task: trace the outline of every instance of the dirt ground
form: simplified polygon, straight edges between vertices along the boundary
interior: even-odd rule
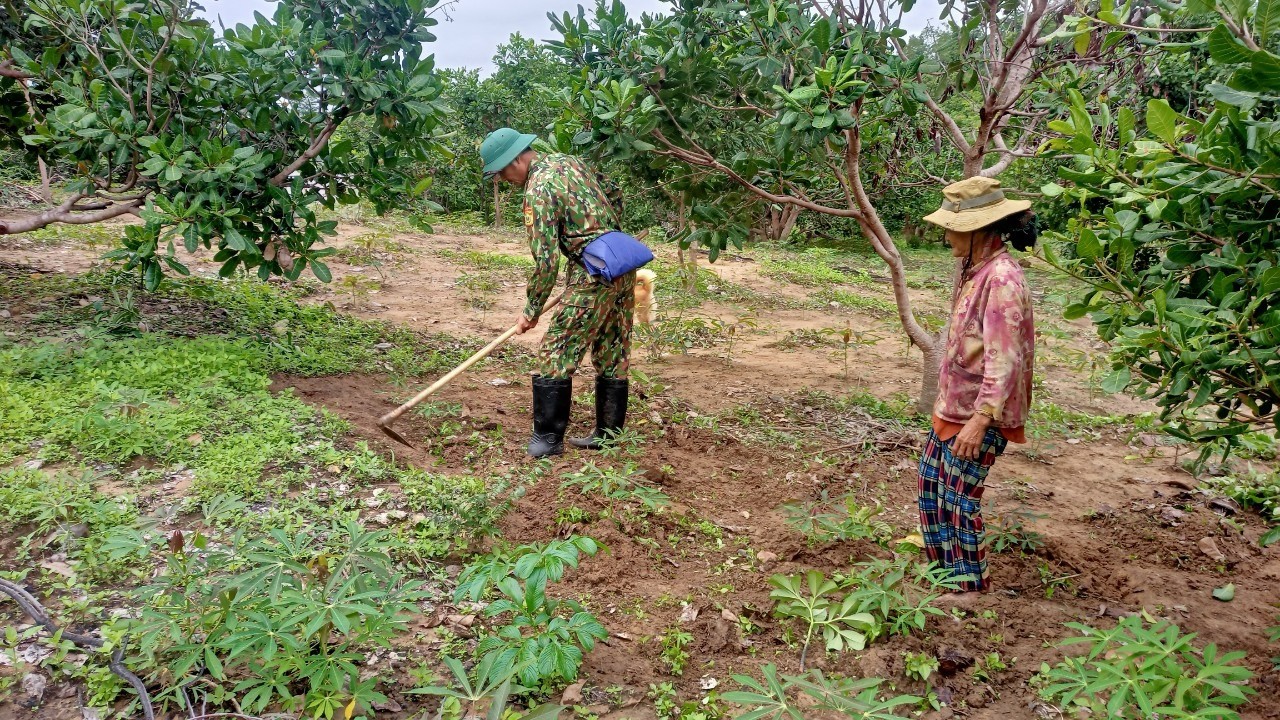
[[[750,309],[729,301],[705,303],[697,312],[730,321],[750,312],[758,324],[735,341],[730,362],[723,344],[656,359],[636,351],[632,366],[656,382],[644,415],[631,418],[647,431],[663,430],[643,448],[639,465],[674,501],[671,509],[642,527],[597,520],[566,528],[555,516],[566,500],[552,481],[534,485],[500,524],[504,541],[544,541],[568,532],[591,535],[609,548],[566,577],[565,593],[589,601],[611,635],[586,658],[584,702],[606,718],[653,718],[652,703],[643,700],[651,683],[673,682],[686,700],[712,684],[728,690],[730,674],[756,671],[766,661],[796,671],[798,651],[786,644],[770,609],[768,576],[817,569],[829,575],[888,551],[867,542],[814,545],[782,519],[781,504],[849,493],[886,504],[885,519],[904,531],[914,527],[915,442],[865,453],[837,449],[846,439],[818,414],[806,424],[805,392],[865,392],[883,399],[916,394],[921,355],[908,347],[891,318],[804,303],[811,289],[765,278],[755,261],[739,257],[708,266],[725,280],[776,301]],[[961,672],[934,679],[935,690],[961,704],[930,717],[1037,718],[1037,699],[1025,681],[1062,655],[1051,643],[1071,634],[1064,622],[1106,623],[1134,611],[1167,618],[1224,649],[1247,651],[1257,693],[1243,717],[1280,718],[1280,674],[1273,670],[1265,630],[1274,623],[1280,591],[1280,547],[1257,548],[1264,525],[1250,514],[1211,505],[1192,476],[1177,468],[1170,449],[1126,427],[1106,427],[1011,447],[990,474],[985,499],[997,512],[1023,508],[1040,516],[1028,523],[1045,541],[1035,555],[1004,553],[991,557],[995,590],[982,596],[965,616],[933,619],[926,633],[880,640],[863,653],[811,654],[811,666],[849,675],[888,677],[900,692],[923,693],[926,687],[904,676],[904,652],[956,653],[974,658],[998,651],[1009,667],[988,683]],[[399,249],[378,267],[330,258],[335,282],[313,297],[345,311],[437,332],[492,338],[513,322],[525,299],[518,271],[505,276],[480,308],[458,281],[469,270],[457,255],[471,249],[520,257],[524,244],[505,236],[393,233]],[[466,448],[403,448],[378,434],[374,420],[409,394],[377,376],[354,375],[334,378],[277,378],[277,387],[294,387],[302,398],[349,419],[357,435],[405,462],[466,473]],[[1041,317],[1063,331],[1042,341],[1040,394],[1070,412],[1126,416],[1151,409],[1136,399],[1094,394],[1085,375],[1062,360],[1071,352],[1092,352],[1096,340],[1087,327],[1053,318],[1047,305]],[[504,458],[520,459],[527,436],[528,379],[483,364],[441,393],[441,400],[462,402],[469,424],[501,428]],[[877,331],[884,339],[855,351],[848,376],[830,347],[777,347],[790,333],[846,326]],[[7,258],[53,271],[80,272],[93,266],[96,254],[81,247],[9,244]],[[681,678],[670,677],[659,662],[656,636],[676,625],[694,634],[688,667]],[[711,521],[721,532],[720,543],[690,543],[698,552],[657,552],[643,538],[667,540],[694,532],[680,518],[687,512]],[[760,439],[759,426],[804,437],[804,451]],[[430,421],[410,414],[398,425],[410,439],[427,437]],[[553,462],[556,474],[577,470],[588,457],[574,450]],[[348,247],[369,228],[343,224],[335,246]],[[925,308],[942,309],[943,292],[916,289],[915,297]],[[1219,603],[1210,592],[1229,581],[1237,586],[1234,602]],[[686,421],[689,413],[722,419],[719,430]],[[588,407],[577,404],[573,427],[584,431],[591,419]],[[541,337],[541,328],[514,341],[532,352]],[[678,291],[659,278],[658,302],[670,302]],[[1199,546],[1212,537],[1225,559],[1210,559]],[[745,637],[733,617],[747,618],[761,630]],[[743,407],[751,410],[754,426],[732,420]],[[214,264],[191,257],[193,271],[212,272]],[[621,688],[622,702],[606,702],[605,688]],[[575,505],[597,511],[600,501],[574,497]],[[577,383],[580,392],[590,384],[588,368]],[[367,285],[347,284],[347,277],[367,278]],[[1062,581],[1050,594],[1045,579]]]

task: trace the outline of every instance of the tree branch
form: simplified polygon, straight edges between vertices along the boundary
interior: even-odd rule
[[[688,164],[712,169],[724,175],[745,189],[767,201],[780,204],[793,205],[824,214],[842,217],[858,218],[862,215],[858,210],[832,207],[823,205],[790,195],[781,195],[769,192],[748,180],[704,151],[692,151],[673,144],[661,131],[655,130],[652,136],[668,149],[660,152],[676,158]]]
[[[137,214],[139,209],[144,202],[144,198],[138,198],[127,202],[117,203],[89,212],[76,212],[77,205],[88,196],[78,193],[72,195],[57,207],[41,213],[11,220],[0,220],[0,235],[30,232],[55,223],[72,224],[91,224],[127,214]]]
[[[0,61],[0,77],[5,77],[20,80],[33,79],[35,76],[17,68],[12,59],[4,59]]]
[[[279,187],[286,183],[290,175],[319,154],[343,120],[343,116],[336,116],[329,119],[324,127],[304,152],[297,158],[269,180],[271,185]]]

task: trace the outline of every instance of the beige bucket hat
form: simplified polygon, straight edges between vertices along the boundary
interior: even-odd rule
[[[975,230],[988,226],[1006,217],[1026,211],[1031,207],[1031,201],[1006,199],[999,180],[979,176],[965,179],[947,186],[943,191],[944,199],[940,209],[924,217],[925,221],[947,229],[963,232]]]

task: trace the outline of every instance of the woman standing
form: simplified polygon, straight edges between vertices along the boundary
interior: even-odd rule
[[[984,479],[1008,442],[1025,443],[1024,426],[1030,405],[1034,359],[1034,330],[1031,301],[1022,267],[1007,251],[1007,244],[1022,251],[1034,246],[1038,231],[1029,201],[1006,199],[998,181],[976,176],[945,187],[942,208],[923,219],[944,228],[954,256],[962,260],[962,276],[955,293],[932,424],[919,464],[919,510],[927,558],[949,569],[961,592],[980,592],[988,588],[988,569],[981,504]]]

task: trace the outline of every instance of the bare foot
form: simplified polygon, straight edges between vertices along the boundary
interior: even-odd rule
[[[937,603],[943,607],[958,608],[962,610],[970,610],[980,604],[983,596],[983,591],[965,591],[951,593],[938,598]]]

